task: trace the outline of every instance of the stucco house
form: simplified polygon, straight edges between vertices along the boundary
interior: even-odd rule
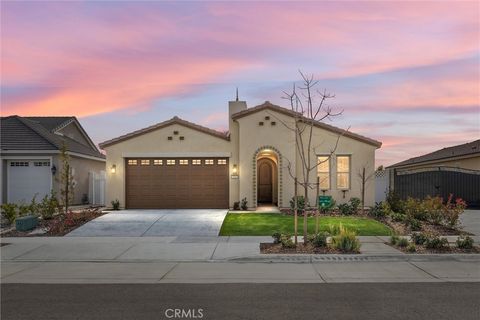
[[[285,126],[301,120],[295,112],[267,102],[249,109],[245,101],[230,101],[229,106],[229,133],[219,132],[175,117],[171,119],[154,125],[101,143],[100,147],[106,151],[107,163],[107,177],[106,194],[107,202],[118,199],[122,207],[131,208],[229,208],[245,197],[249,208],[255,208],[262,204],[271,204],[286,208],[294,194],[294,181],[290,173],[296,170],[300,176],[301,167],[300,158],[295,146],[295,134]],[[371,174],[374,169],[375,151],[382,144],[372,139],[319,122],[315,122],[313,137],[317,157],[326,157],[335,149],[334,155],[314,172],[322,177],[321,188],[324,195],[331,195],[339,203],[346,202],[352,197],[361,197],[361,190],[357,175],[364,166]],[[366,191],[366,205],[374,205],[374,183],[368,183]],[[310,198],[314,199],[316,190],[311,190]],[[334,148],[339,136],[338,147]]]
[[[66,117],[23,117],[14,115],[1,118],[0,132],[1,160],[0,178],[2,189],[0,194],[2,203],[29,203],[35,195],[37,202],[52,190],[58,195],[60,191],[60,173],[62,169],[60,150],[64,144],[70,157],[70,165],[72,169],[74,192],[73,204],[81,204],[89,194],[92,174],[103,175],[105,171],[105,157],[97,148],[83,128],[77,118],[72,116]]]

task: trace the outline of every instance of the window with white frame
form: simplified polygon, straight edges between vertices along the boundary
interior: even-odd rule
[[[227,161],[226,159],[218,159],[217,164],[222,165],[226,165]]]
[[[150,165],[150,160],[148,159],[142,159],[141,162],[142,167],[144,165]]]
[[[187,165],[189,164],[189,160],[187,159],[180,159],[179,162],[180,165]]]
[[[135,159],[129,159],[128,161],[128,165],[137,165],[137,160]]]
[[[193,159],[192,161],[192,165],[201,165],[201,159]]]
[[[176,164],[176,160],[174,159],[168,159],[167,161],[167,165],[175,165]]]
[[[34,164],[34,166],[39,167],[44,166],[48,167],[50,166],[50,162],[48,161],[35,161]]]
[[[161,159],[154,159],[153,162],[154,165],[163,165],[163,160]]]
[[[330,189],[330,157],[328,156],[318,156],[317,159],[318,166],[317,167],[317,172],[319,179],[319,186],[321,190],[326,190]]]
[[[15,167],[27,167],[29,166],[29,162],[27,161],[14,161],[16,162],[12,162],[11,161],[10,166]]]
[[[213,165],[214,164],[214,160],[212,159],[206,159],[205,162],[206,165]]]
[[[350,167],[351,165],[350,156],[337,156],[337,188],[345,190],[350,188]]]

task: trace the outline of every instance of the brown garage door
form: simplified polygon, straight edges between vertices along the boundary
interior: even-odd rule
[[[224,158],[132,158],[126,160],[126,207],[131,208],[228,208],[229,204],[228,165],[228,159]]]

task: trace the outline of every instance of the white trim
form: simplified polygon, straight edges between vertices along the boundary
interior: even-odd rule
[[[5,159],[10,158],[18,158],[22,156],[5,156],[2,154],[32,154],[36,153],[47,154],[60,154],[61,152],[57,150],[4,150],[6,151],[1,151],[1,157]],[[100,158],[93,156],[86,155],[79,153],[67,151],[67,154],[70,155],[77,157],[106,162],[106,159]],[[32,157],[29,159],[34,159],[40,157],[38,156],[26,156],[28,157]],[[41,158],[44,155],[40,155]]]
[[[197,157],[201,158],[210,157],[224,157],[231,158],[231,152],[183,152],[163,153],[159,152],[145,153],[137,153],[127,152],[122,154],[122,158],[146,157],[153,158],[151,157],[168,158],[191,157]]]

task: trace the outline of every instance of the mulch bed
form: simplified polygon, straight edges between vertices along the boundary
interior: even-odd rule
[[[360,252],[344,252],[340,250],[329,247],[316,247],[309,243],[306,244],[302,243],[297,244],[296,248],[284,248],[281,244],[269,243],[260,243],[260,252],[264,254],[357,254]]]
[[[84,224],[107,213],[96,209],[86,209],[84,210],[59,214],[48,220],[39,219],[37,227],[33,230],[25,231],[21,231],[13,230],[2,234],[1,237],[32,237],[59,236],[63,236]],[[35,230],[46,230],[45,233],[31,233]]]
[[[479,246],[475,246],[471,249],[465,249],[459,248],[455,246],[449,246],[448,248],[440,249],[429,249],[422,245],[416,245],[416,252],[408,252],[406,247],[402,247],[388,243],[384,243],[398,250],[408,254],[479,254],[480,252],[480,248]]]
[[[425,221],[421,221],[421,229],[417,232],[422,232],[430,234],[446,236],[455,235],[473,235],[465,231],[440,225],[433,224]],[[378,221],[383,223],[391,228],[398,234],[402,235],[406,235],[412,232],[408,227],[406,227],[404,222],[394,221],[389,217],[383,219],[375,219]]]

